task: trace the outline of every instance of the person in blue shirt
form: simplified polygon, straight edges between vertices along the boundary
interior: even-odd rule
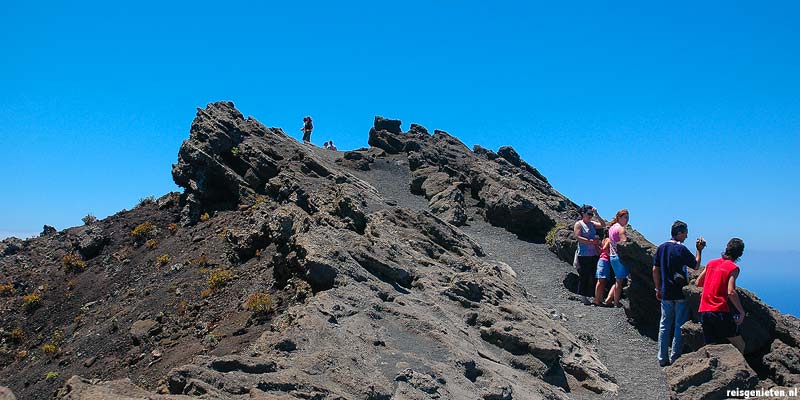
[[[687,268],[696,269],[700,266],[702,251],[706,244],[704,238],[698,238],[696,242],[696,256],[692,254],[683,244],[688,235],[688,227],[686,223],[678,220],[673,223],[671,230],[672,239],[660,245],[656,251],[652,273],[655,286],[656,297],[661,303],[661,314],[658,339],[659,347],[658,359],[659,365],[663,367],[672,363],[682,354],[683,340],[680,329],[688,317],[688,307],[682,290],[688,283],[688,277]],[[670,339],[672,334],[672,350],[668,357]]]

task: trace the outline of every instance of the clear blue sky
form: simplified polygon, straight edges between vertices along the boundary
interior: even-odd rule
[[[40,233],[43,223],[62,229],[79,223],[88,212],[102,218],[135,204],[140,198],[176,190],[169,171],[197,108],[218,100],[233,100],[243,113],[298,137],[302,116],[310,113],[315,121],[314,142],[334,139],[341,150],[365,146],[373,116],[377,114],[451,132],[470,146],[477,143],[492,149],[509,144],[547,176],[556,188],[576,202],[593,204],[608,218],[619,208],[631,209],[631,224],[657,243],[667,239],[670,224],[676,217],[689,222],[691,238],[702,233],[717,248],[733,235],[743,236],[750,250],[800,250],[797,175],[800,144],[800,7],[797,2],[672,2],[654,5],[586,2],[561,6],[553,2],[490,4],[484,1],[383,3],[309,2],[266,5],[261,2],[127,2],[85,2],[7,2],[0,9],[0,166],[4,172],[0,202],[0,236]]]

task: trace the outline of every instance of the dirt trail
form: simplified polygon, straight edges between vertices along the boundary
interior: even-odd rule
[[[481,245],[489,258],[507,263],[516,271],[519,283],[527,290],[536,304],[549,311],[552,318],[559,318],[575,334],[595,347],[600,357],[618,381],[620,391],[616,399],[666,399],[668,391],[664,375],[656,361],[657,343],[643,335],[627,322],[623,308],[597,308],[583,305],[576,296],[565,289],[562,283],[563,275],[573,267],[558,259],[544,245],[525,241],[502,228],[492,226],[475,214],[476,208],[469,208],[471,220],[461,229]],[[377,159],[367,174],[353,170],[353,174],[373,185],[384,198],[394,201],[399,206],[417,210],[427,210],[427,201],[424,197],[413,195],[409,190],[410,174],[405,155]]]

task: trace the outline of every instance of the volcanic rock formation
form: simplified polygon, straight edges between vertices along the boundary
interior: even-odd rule
[[[577,205],[557,192],[540,173],[508,146],[496,152],[477,146],[471,151],[452,135],[413,124],[403,133],[400,121],[376,117],[368,138],[371,148],[339,153],[301,144],[277,128],[269,128],[237,111],[231,103],[219,102],[198,110],[171,174],[184,193],[171,193],[100,221],[27,240],[9,239],[0,242],[0,291],[3,319],[0,328],[0,382],[24,398],[167,398],[438,399],[590,398],[596,395],[612,396],[619,391],[618,379],[601,360],[594,345],[571,331],[519,284],[515,271],[508,265],[487,256],[487,251],[460,229],[476,215],[529,241],[544,242],[563,260],[571,262],[576,242],[568,226],[577,219]],[[797,320],[749,302],[765,327],[747,341],[753,356],[746,358],[752,373],[742,384],[753,385],[759,378],[780,385],[797,384]],[[659,318],[650,275],[653,245],[631,229],[630,241],[620,246],[620,255],[633,271],[626,309],[629,320],[647,332]],[[404,193],[423,202],[415,208],[391,199],[362,177],[385,172],[390,161],[409,173]],[[675,372],[674,380],[687,388],[675,392],[679,397],[697,387],[710,393],[727,384],[725,369],[708,372],[710,383]],[[704,348],[687,357],[685,371],[692,371],[717,351]]]

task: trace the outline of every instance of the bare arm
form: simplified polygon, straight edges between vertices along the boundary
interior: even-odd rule
[[[703,269],[703,270],[700,275],[697,279],[696,282],[696,286],[701,287],[703,287],[705,275],[706,273],[706,269]]]
[[[581,236],[581,227],[580,222],[576,222],[573,230],[576,237],[579,242],[586,244],[597,244],[597,241],[588,239]]]
[[[658,300],[661,300],[661,282],[660,271],[659,267],[658,267],[654,265],[652,269],[652,274],[655,287],[656,291],[656,296]]]
[[[596,217],[598,221],[596,221],[592,220],[592,222],[595,226],[596,227],[601,228],[606,226],[606,221],[597,213],[597,209],[593,207],[593,212]]]
[[[737,325],[741,324],[745,318],[745,312],[741,304],[740,300],[736,291],[736,286],[735,282],[737,278],[739,273],[739,269],[738,268],[731,273],[728,282],[728,297],[731,302],[737,310],[740,315],[739,319],[736,321]]]
[[[626,242],[627,240],[625,227],[620,226],[619,232],[620,242]]]

